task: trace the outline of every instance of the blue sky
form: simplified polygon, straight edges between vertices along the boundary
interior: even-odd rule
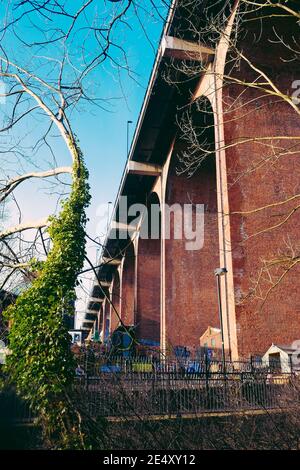
[[[134,78],[129,77],[126,71],[118,71],[110,61],[106,61],[104,65],[93,73],[89,79],[91,88],[96,88],[96,95],[108,100],[104,105],[109,109],[107,112],[92,106],[84,104],[79,106],[76,112],[72,114],[72,126],[79,139],[90,174],[90,180],[92,196],[92,203],[89,211],[91,222],[95,215],[97,204],[115,200],[120,179],[126,160],[126,129],[128,120],[134,121],[130,128],[130,141],[132,136],[144,97],[162,29],[162,22],[157,15],[151,15],[150,1],[143,0],[144,10],[140,10],[139,14],[140,22],[136,19],[134,11],[130,10],[126,17],[129,27],[120,25],[115,37],[126,51],[128,63]],[[36,58],[32,59],[29,53],[24,56],[24,47],[15,48],[15,44],[11,42],[10,37],[6,35],[7,49],[11,50],[15,61],[32,70],[38,68],[39,77],[48,78],[48,73],[49,62],[45,61],[36,62]],[[41,120],[28,120],[17,126],[14,136],[23,136],[23,141],[28,143],[36,137],[42,128]],[[32,181],[19,190],[19,194],[23,202],[27,204],[29,210],[34,197],[36,203],[42,196],[39,182]],[[41,39],[36,30],[32,28],[30,21],[25,20],[19,28],[23,34],[37,41]],[[69,158],[64,149],[55,143],[56,156],[60,164],[67,164]],[[54,48],[47,46],[39,51],[40,55],[59,56],[59,51],[55,44]],[[34,158],[34,163],[47,169],[48,159],[39,160],[39,155]],[[108,8],[118,8],[113,4],[109,4],[107,0],[102,0],[99,5]],[[86,43],[86,50],[95,48],[95,43],[89,38]],[[38,215],[42,215],[45,206],[40,203],[37,208]],[[4,15],[4,4],[0,3],[0,14]],[[14,163],[10,163],[11,172],[15,171]],[[75,4],[82,4],[82,0],[75,0]],[[36,200],[35,189],[39,196]],[[92,18],[94,8],[90,13]],[[0,106],[0,112],[5,109]],[[165,14],[165,9],[160,11]]]

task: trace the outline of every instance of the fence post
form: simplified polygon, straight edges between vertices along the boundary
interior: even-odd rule
[[[155,388],[156,370],[156,366],[153,357],[151,358],[152,368],[152,381],[151,386],[152,390],[151,399],[151,413],[155,414],[156,412],[160,413],[160,410],[157,410],[155,406]]]
[[[209,371],[208,356],[209,355],[205,354],[205,370],[206,386],[206,390],[208,393],[209,387]]]
[[[293,364],[292,355],[289,355],[290,369],[290,374],[292,377],[293,373]]]
[[[253,374],[254,370],[253,361],[253,357],[251,354],[250,359],[250,364],[251,370],[251,374]]]
[[[167,385],[166,389],[167,407],[167,414],[170,415],[171,413],[171,393],[170,388],[171,390],[170,383],[170,368],[168,362],[166,367],[167,373]]]

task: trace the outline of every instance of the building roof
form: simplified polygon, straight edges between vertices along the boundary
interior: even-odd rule
[[[269,348],[266,353],[272,348],[275,347],[282,350],[283,351],[287,353],[292,353],[298,350],[290,345],[281,345],[272,343],[272,344]]]
[[[219,328],[215,327],[208,326],[208,327],[205,331],[201,336],[200,339],[204,337],[204,336],[208,334],[211,335],[213,334],[216,335],[221,333],[221,330]]]

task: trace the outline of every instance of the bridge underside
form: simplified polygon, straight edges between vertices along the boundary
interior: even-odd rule
[[[287,229],[290,246],[296,246],[300,227],[299,215],[293,217],[283,229],[264,230],[280,222],[280,214],[277,207],[251,214],[251,209],[277,203],[295,192],[299,185],[299,140],[297,136],[300,119],[286,101],[278,99],[242,84],[258,81],[257,73],[246,62],[235,69],[233,82],[223,82],[222,77],[232,63],[228,46],[222,37],[214,51],[194,42],[174,10],[166,26],[116,202],[112,225],[108,233],[103,254],[104,264],[99,270],[91,296],[84,324],[86,328],[100,328],[104,339],[120,324],[135,325],[138,340],[151,346],[158,346],[165,351],[178,346],[193,348],[200,346],[200,338],[209,327],[220,327],[214,269],[225,267],[228,273],[220,279],[221,307],[226,354],[232,359],[253,354],[263,354],[272,343],[289,344],[300,337],[299,317],[300,307],[297,285],[300,264],[277,286],[276,291],[263,306],[260,295],[248,296],[260,274],[262,260],[269,260],[281,251]],[[274,25],[264,29],[265,34],[257,34],[257,22],[252,22],[238,45],[251,61],[263,64],[276,85],[285,90],[299,77],[300,70],[296,63],[282,65],[278,58],[282,52],[280,43],[268,41]],[[191,155],[193,148],[183,132],[191,122],[201,131],[197,137],[198,155],[206,151],[208,157],[199,159],[198,164],[182,172],[183,156]],[[149,213],[154,205],[160,209],[159,227],[155,237],[148,240],[141,236],[143,224],[150,223]],[[124,195],[130,208],[134,204],[142,204],[149,210],[142,220],[135,220],[135,214],[127,214],[124,221],[120,205]],[[189,235],[175,236],[180,227],[180,212],[186,205],[192,206]],[[201,72],[188,80],[178,70],[183,61],[201,66]],[[204,231],[198,224],[196,204],[203,206]],[[165,78],[166,72],[171,70],[171,78],[181,85],[171,86]],[[281,149],[282,158],[274,158],[274,147]],[[235,11],[228,16],[228,34]],[[267,167],[260,162],[270,160],[273,151],[272,165]],[[294,206],[288,203],[285,207],[286,215]],[[188,238],[195,228],[194,238]],[[259,238],[255,234],[263,231]]]

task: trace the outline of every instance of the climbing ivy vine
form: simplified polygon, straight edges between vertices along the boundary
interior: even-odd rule
[[[85,253],[85,239],[86,211],[90,198],[87,172],[79,146],[76,142],[71,142],[69,146],[74,157],[72,186],[69,198],[63,202],[59,216],[50,218],[50,224],[48,231],[52,241],[52,247],[44,263],[33,263],[37,274],[36,278],[28,289],[18,297],[16,303],[7,309],[6,315],[10,322],[9,343],[11,354],[8,358],[7,370],[11,381],[15,384],[18,392],[31,403],[43,425],[44,433],[53,447],[68,448],[85,448],[87,439],[82,428],[82,419],[72,397],[72,387],[75,371],[75,363],[70,347],[70,338],[63,319],[64,313],[72,313],[75,296],[75,289],[77,276],[83,265]]]

